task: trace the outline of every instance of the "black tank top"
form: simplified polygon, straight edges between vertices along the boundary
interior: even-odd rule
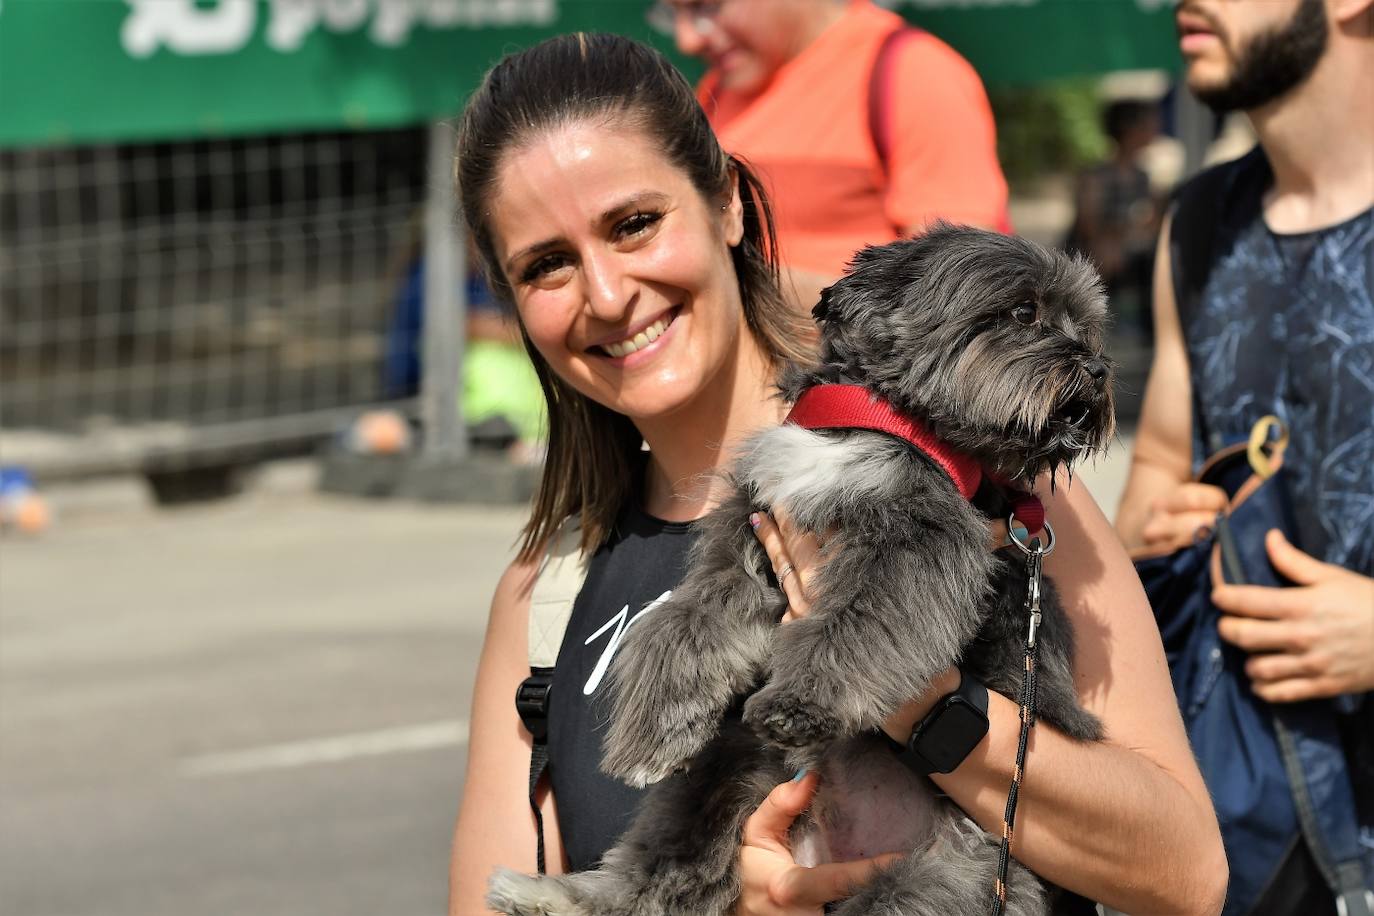
[[[610,538],[593,556],[560,645],[550,700],[548,743],[548,772],[557,805],[559,831],[572,871],[593,868],[629,825],[645,790],[631,788],[599,771],[602,742],[610,711],[605,692],[605,673],[628,626],[653,625],[652,610],[685,576],[690,548],[696,537],[690,523],[664,522],[633,506],[622,511]],[[1096,913],[1092,903],[1066,891],[1054,905],[1055,916],[1081,916]]]
[[[573,871],[594,867],[629,824],[642,793],[600,772],[602,741],[610,710],[605,695],[605,672],[628,626],[652,626],[652,607],[669,593],[685,575],[688,551],[695,537],[689,523],[670,523],[649,516],[636,506],[621,512],[610,538],[592,557],[583,586],[578,595],[558,655],[550,701],[548,745],[550,781],[557,802],[559,831]]]

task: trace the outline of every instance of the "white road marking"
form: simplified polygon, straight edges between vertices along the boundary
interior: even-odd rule
[[[184,759],[179,766],[180,774],[187,777],[206,777],[291,768],[388,754],[429,750],[461,745],[467,742],[469,725],[467,720],[454,719],[418,725],[341,735],[311,740],[258,747],[232,752],[206,754]]]

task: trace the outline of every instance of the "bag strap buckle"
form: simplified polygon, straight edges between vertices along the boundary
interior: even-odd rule
[[[537,744],[546,741],[548,727],[549,701],[553,679],[552,669],[536,669],[518,686],[515,701],[515,705],[523,726],[532,736]]]

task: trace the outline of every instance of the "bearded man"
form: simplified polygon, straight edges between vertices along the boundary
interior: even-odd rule
[[[1270,561],[1292,587],[1219,585],[1211,599],[1221,612],[1218,635],[1244,652],[1244,673],[1255,696],[1266,704],[1325,704],[1334,708],[1339,736],[1325,761],[1304,759],[1307,779],[1348,778],[1356,812],[1351,856],[1339,862],[1310,822],[1349,817],[1349,811],[1321,811],[1321,799],[1293,792],[1305,828],[1292,838],[1254,906],[1225,912],[1303,914],[1374,913],[1374,612],[1374,148],[1374,0],[1185,0],[1175,9],[1188,86],[1216,111],[1243,111],[1254,125],[1260,144],[1246,156],[1203,173],[1179,191],[1175,210],[1163,225],[1155,274],[1154,307],[1158,336],[1129,479],[1116,525],[1127,546],[1166,549],[1190,544],[1201,529],[1210,531],[1227,498],[1218,488],[1189,482],[1205,455],[1240,439],[1265,415],[1278,415],[1292,435],[1283,461],[1300,549],[1274,530],[1264,541]],[[1227,847],[1233,877],[1258,867],[1253,849]],[[1289,769],[1291,783],[1305,784]]]

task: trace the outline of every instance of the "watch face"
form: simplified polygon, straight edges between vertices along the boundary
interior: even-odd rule
[[[988,731],[988,716],[959,696],[954,694],[940,711],[939,715],[920,733],[918,750],[935,772],[944,773],[952,772],[981,741]]]

